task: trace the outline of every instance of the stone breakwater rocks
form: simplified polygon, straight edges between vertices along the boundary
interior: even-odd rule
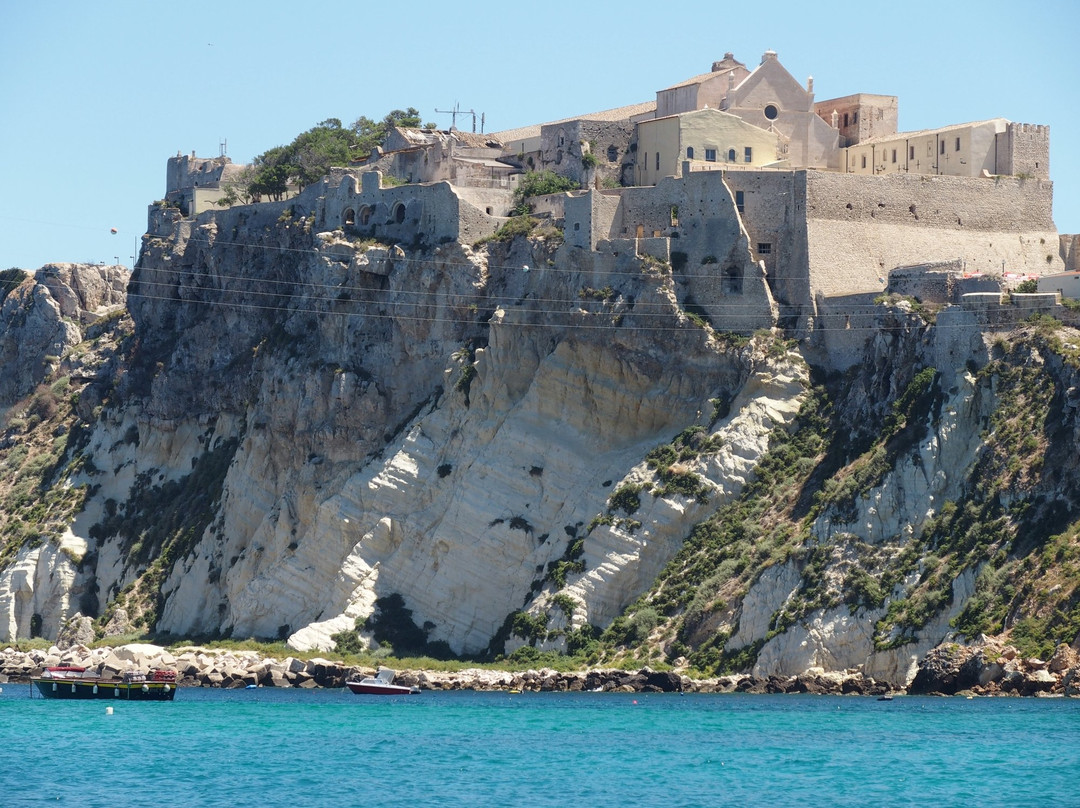
[[[316,688],[342,688],[348,680],[375,674],[375,668],[352,666],[324,659],[269,658],[253,652],[185,648],[172,651],[153,645],[138,644],[107,648],[90,649],[83,645],[23,652],[9,647],[0,651],[0,682],[25,682],[52,666],[81,666],[105,676],[117,676],[128,670],[175,669],[180,686],[196,687],[241,688],[251,686]],[[645,668],[635,671],[614,669],[562,672],[546,669],[511,672],[485,669],[465,669],[458,671],[399,671],[395,683],[418,686],[423,690],[448,690],[550,692],[601,691],[605,692],[800,693],[880,695],[890,692],[888,686],[856,673],[839,674],[816,671],[793,677],[759,677],[737,675],[708,679],[694,679],[673,671],[656,671]]]
[[[343,687],[349,678],[375,673],[372,669],[357,668],[323,659],[302,660],[294,658],[278,659],[265,657],[254,652],[185,648],[171,651],[155,645],[135,644],[109,648],[90,649],[82,645],[74,645],[64,651],[54,646],[47,650],[18,651],[9,647],[0,651],[0,681],[25,681],[52,666],[79,666],[106,676],[115,676],[129,670],[169,669],[177,671],[178,685],[194,687],[242,688],[250,685],[280,687]]]
[[[8,647],[0,651],[0,682],[25,682],[52,666],[81,666],[105,676],[117,676],[128,670],[171,669],[177,672],[179,685],[190,687],[242,688],[249,686],[312,688],[342,688],[348,680],[373,675],[376,669],[323,659],[269,658],[255,652],[186,648],[170,650],[154,645],[138,644],[92,650],[81,644],[62,649],[21,651]],[[400,671],[394,682],[434,691],[470,690],[475,691],[564,692],[594,691],[635,693],[656,692],[775,694],[796,693],[880,696],[901,692],[858,671],[830,672],[815,668],[794,677],[735,675],[696,680],[674,671],[604,669],[570,672],[550,670],[504,671],[474,668],[455,671]],[[1080,657],[1076,650],[1062,644],[1048,661],[1020,658],[1014,648],[989,643],[978,647],[946,645],[929,652],[907,692],[914,694],[1033,695],[1080,696]]]

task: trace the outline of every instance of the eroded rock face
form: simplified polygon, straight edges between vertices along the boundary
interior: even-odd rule
[[[1007,695],[1030,696],[1052,693],[1076,696],[1075,679],[1079,671],[1076,651],[1064,644],[1059,645],[1050,662],[1032,658],[1020,659],[1012,648],[985,639],[979,645],[944,644],[932,650],[920,661],[917,672],[910,685],[909,692],[916,694],[954,695],[964,691],[979,695]]]
[[[607,625],[650,586],[693,529],[741,494],[777,429],[793,425],[813,375],[800,356],[766,334],[739,341],[695,325],[672,274],[644,268],[636,255],[598,254],[522,239],[487,252],[452,243],[426,249],[373,247],[340,232],[312,235],[303,199],[286,206],[241,207],[178,223],[172,240],[149,238],[129,308],[137,328],[126,366],[98,391],[81,451],[94,462],[68,482],[89,487],[86,505],[65,534],[23,551],[0,575],[0,636],[25,636],[33,623],[49,638],[80,608],[83,593],[114,605],[109,631],[124,632],[147,617],[163,632],[287,638],[295,648],[333,648],[333,636],[371,615],[379,598],[398,594],[428,638],[468,654],[486,649],[514,611],[547,612],[562,594],[575,608],[553,618],[543,647],[565,648],[564,631]],[[807,543],[837,548],[822,574],[833,596],[802,610],[803,559],[785,554],[732,595],[725,614],[702,621],[702,636],[730,631],[727,649],[760,648],[748,689],[818,691],[825,676],[853,670],[875,686],[911,682],[925,653],[952,637],[950,623],[974,590],[974,567],[956,575],[950,602],[909,634],[875,635],[888,606],[845,602],[843,575],[869,551],[884,559],[901,556],[944,504],[962,496],[996,398],[993,386],[975,379],[964,360],[986,349],[977,330],[938,337],[913,317],[889,313],[890,321],[868,342],[862,382],[843,403],[853,436],[903,394],[907,368],[957,360],[941,371],[940,402],[890,459],[891,466],[858,497],[813,511]],[[24,395],[95,317],[113,307],[122,278],[106,269],[55,265],[8,294],[0,350],[4,366],[30,367],[0,398]],[[646,455],[689,428],[698,428],[711,449],[679,459],[678,469],[701,484],[701,497],[660,491]],[[972,681],[1020,690],[1042,687],[1038,676],[1009,668],[1005,653],[945,680],[952,662],[924,675],[945,688]],[[636,487],[644,491],[633,513],[611,507],[614,493]],[[131,589],[160,557],[152,578],[163,596]],[[243,682],[246,674],[225,666],[217,684]],[[790,605],[799,617],[776,631],[776,616]],[[1074,664],[1063,655],[1045,667],[1056,676]],[[257,675],[275,680],[303,672],[268,670]],[[154,532],[159,515],[167,515],[172,532]],[[909,579],[883,597],[898,598]]]
[[[31,392],[60,361],[63,356],[83,339],[83,329],[103,315],[124,305],[129,272],[124,267],[64,263],[47,265],[31,275],[4,297],[0,310],[0,366],[5,370],[0,376],[0,413]]]

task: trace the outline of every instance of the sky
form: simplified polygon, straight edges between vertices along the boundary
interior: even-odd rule
[[[146,0],[0,0],[0,267],[34,270],[49,262],[105,262],[131,266],[146,225],[147,207],[165,194],[166,160],[178,152],[245,162],[331,117],[348,125],[361,116],[380,120],[389,110],[416,107],[424,120],[448,128],[454,107],[484,115],[484,131],[493,132],[656,99],[655,92],[706,71],[728,51],[752,69],[770,49],[797,80],[813,76],[816,101],[861,92],[899,96],[899,129],[909,131],[998,117],[1050,126],[1055,225],[1061,233],[1080,233],[1080,3],[1075,0],[906,0],[902,3],[825,5],[784,0],[750,4],[606,2],[498,6],[466,0],[412,0],[397,14],[394,5],[323,0],[312,4],[266,0],[191,0],[173,4]],[[472,129],[472,114],[457,117],[458,128]]]

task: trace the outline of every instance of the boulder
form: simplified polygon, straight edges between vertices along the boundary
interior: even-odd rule
[[[133,628],[127,611],[121,607],[117,607],[103,629],[103,636],[108,637],[120,636],[131,633]]]
[[[680,692],[683,688],[682,676],[672,671],[662,672],[655,672],[649,671],[645,676],[647,685],[656,689],[662,692]]]
[[[1061,643],[1058,646],[1047,665],[1047,669],[1055,673],[1061,673],[1080,664],[1080,655],[1068,645]]]
[[[57,647],[62,650],[67,650],[76,645],[86,646],[94,641],[93,619],[77,613],[65,623],[59,630],[56,642]]]
[[[978,673],[983,669],[981,660],[971,661],[973,657],[982,657],[983,651],[951,643],[932,648],[919,664],[916,674],[908,689],[911,694],[925,694],[938,693],[951,695],[962,689],[968,689],[978,683]]]

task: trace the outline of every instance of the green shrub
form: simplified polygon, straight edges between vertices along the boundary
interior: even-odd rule
[[[640,507],[641,503],[639,495],[644,486],[640,484],[626,484],[617,489],[610,497],[608,503],[609,507],[613,510],[621,510],[629,516],[636,512]]]
[[[339,654],[346,655],[356,655],[361,653],[365,650],[357,631],[343,631],[330,636],[331,641],[335,642],[335,649]]]

